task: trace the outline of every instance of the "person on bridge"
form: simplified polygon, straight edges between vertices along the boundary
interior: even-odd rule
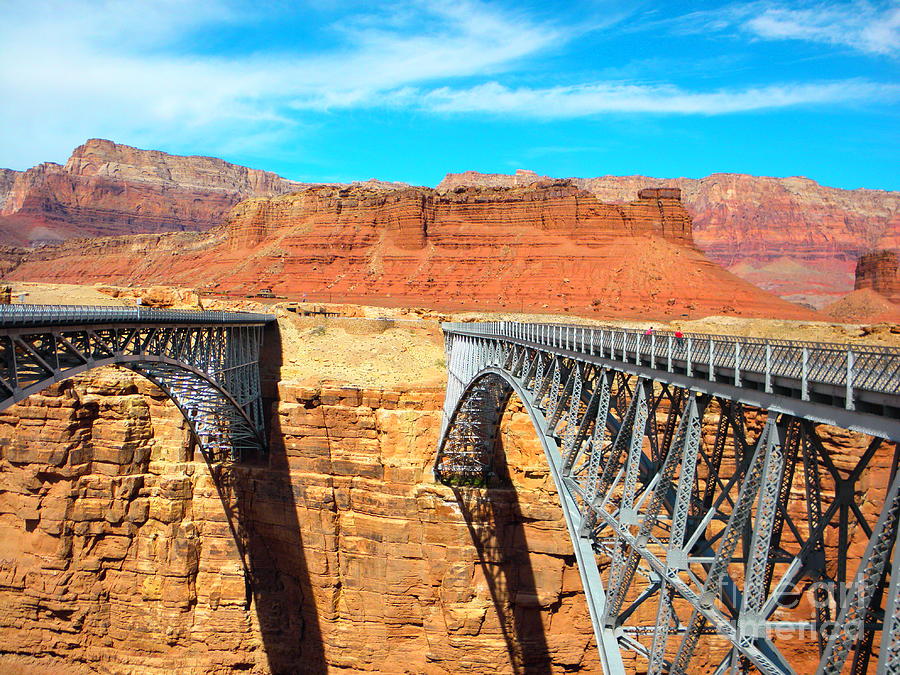
[[[653,333],[653,328],[652,326],[648,328],[644,333],[645,336],[651,336]]]

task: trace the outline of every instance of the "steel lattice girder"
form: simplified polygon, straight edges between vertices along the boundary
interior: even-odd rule
[[[839,673],[846,662],[858,674],[877,664],[879,672],[900,672],[900,573],[894,574],[894,545],[900,530],[900,483],[896,437],[853,435],[866,441],[851,466],[828,448],[827,436],[844,432],[812,420],[643,377],[551,349],[498,336],[447,334],[449,376],[443,429],[434,473],[444,483],[491,487],[502,410],[513,391],[521,398],[537,429],[557,487],[573,543],[605,669],[612,673],[625,672],[620,651],[634,651],[648,660],[648,673],[690,673],[702,667],[721,672],[799,673],[809,662],[791,663],[798,653],[818,654],[820,673]],[[873,469],[890,465],[890,485],[872,484]],[[866,549],[861,565],[851,552]],[[549,340],[561,345],[565,338],[549,333]]]
[[[263,323],[208,325],[186,324],[151,324],[145,325],[95,325],[40,327],[0,327],[0,411],[57,382],[93,368],[109,365],[126,367],[148,378],[162,388],[185,415],[203,453],[212,461],[234,460],[265,449],[262,402],[260,393],[259,360],[263,329]]]

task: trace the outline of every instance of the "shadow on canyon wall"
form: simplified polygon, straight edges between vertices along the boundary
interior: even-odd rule
[[[531,562],[525,530],[526,519],[522,512],[518,496],[510,477],[502,444],[502,434],[498,434],[497,445],[494,452],[495,464],[495,476],[489,488],[454,487],[453,491],[466,523],[498,617],[513,671],[518,675],[545,675],[553,671],[534,572]]]
[[[251,458],[239,466],[216,471],[214,477],[244,564],[248,609],[252,600],[260,628],[266,660],[271,672],[277,675],[296,673],[322,673],[327,671],[318,613],[308,569],[297,511],[296,494],[299,487],[292,482],[276,406],[278,398],[277,379],[282,357],[280,337],[274,324],[266,329],[260,361],[264,407],[269,444],[268,457]]]

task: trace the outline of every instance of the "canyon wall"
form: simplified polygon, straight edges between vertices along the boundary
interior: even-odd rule
[[[694,241],[710,258],[751,282],[783,296],[820,303],[852,290],[855,261],[860,254],[877,248],[900,249],[900,192],[867,189],[847,190],[826,187],[803,177],[778,178],[750,176],[741,174],[713,174],[701,179],[662,179],[643,176],[607,176],[571,179],[575,184],[607,202],[625,202],[641,188],[665,185],[680,188],[685,207],[692,216]],[[438,190],[450,190],[464,186],[520,186],[546,179],[532,172],[519,170],[515,175],[466,173],[447,175],[438,186]]]
[[[253,294],[264,287],[290,299],[458,309],[570,313],[598,317],[690,317],[721,314],[812,319],[813,312],[783,301],[744,282],[704,257],[692,244],[692,221],[675,193],[648,192],[625,204],[607,204],[567,181],[548,181],[517,188],[460,188],[443,192],[420,188],[383,189],[365,186],[314,186],[289,195],[244,200],[230,211],[223,226],[202,234],[188,233],[74,241],[59,246],[25,252],[19,265],[6,275],[11,279],[68,283],[165,284],[198,287],[209,293]]]
[[[96,370],[47,390],[0,414],[0,620],[0,670],[29,672],[186,673],[427,673],[431,674],[599,671],[598,656],[565,527],[538,443],[526,413],[514,408],[506,418],[507,452],[516,464],[515,490],[496,491],[486,512],[479,494],[470,499],[435,483],[431,474],[443,395],[442,385],[362,387],[347,380],[361,368],[343,357],[344,380],[329,384],[291,377],[292,348],[273,354],[270,343],[265,362],[271,448],[267,464],[212,471],[195,453],[177,409],[149,383],[121,370]],[[343,348],[329,340],[330,326],[299,319],[282,329],[287,340],[297,330],[330,344],[331,358]],[[381,328],[379,344],[398,352],[409,331]],[[438,327],[432,323],[427,340],[440,352]]]
[[[281,194],[295,190],[302,185],[268,172],[251,169],[210,157],[181,157],[157,151],[142,150],[100,139],[92,139],[74,150],[66,165],[45,163],[23,172],[0,171],[0,243],[18,245],[57,241],[77,237],[185,230],[204,230],[220,223],[224,215],[234,204],[247,197]]]

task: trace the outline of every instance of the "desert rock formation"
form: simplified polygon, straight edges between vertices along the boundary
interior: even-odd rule
[[[742,277],[782,296],[819,301],[836,298],[852,290],[855,261],[860,254],[877,248],[900,249],[900,192],[861,189],[847,190],[826,187],[803,177],[778,178],[731,174],[713,174],[701,179],[662,179],[643,176],[609,176],[570,179],[579,186],[607,202],[627,202],[639,189],[663,185],[681,188],[685,207],[693,217],[693,234],[696,245],[712,259]],[[546,179],[534,173],[520,170],[515,175],[467,173],[448,174],[438,186],[438,190],[451,190],[465,185],[520,186]]]
[[[65,165],[45,163],[23,172],[0,170],[0,243],[20,245],[56,241],[77,237],[183,230],[206,230],[220,223],[225,213],[237,202],[248,197],[281,194],[297,189],[301,184],[286,180],[274,174],[231,164],[213,157],[181,157],[157,151],[142,150],[100,139],[92,139],[75,149]]]
[[[861,256],[857,264],[855,276],[855,290],[869,288],[895,303],[900,304],[900,269],[898,269],[898,255],[895,251],[884,250],[867,253]]]
[[[825,307],[824,313],[836,320],[844,322],[856,322],[900,324],[900,274],[898,274],[898,257],[896,251],[882,250],[863,254],[856,264],[854,291]]]
[[[876,190],[844,190],[829,188],[802,177],[776,178],[731,174],[713,174],[703,179],[660,179],[641,176],[607,176],[569,179],[570,184],[590,192],[602,202],[627,203],[642,189],[669,185],[681,189],[685,207],[693,218],[693,238],[698,247],[712,259],[744,279],[791,300],[820,306],[852,290],[854,262],[863,251],[900,248],[900,193]],[[243,199],[288,194],[305,186],[267,172],[250,169],[209,157],[181,157],[93,139],[76,149],[65,166],[46,162],[24,172],[0,169],[0,244],[21,246],[56,242],[72,238],[190,230],[207,230],[221,224],[230,208]],[[457,188],[524,188],[552,180],[522,168],[511,175],[468,172],[447,175],[437,188],[437,194],[451,193]],[[409,185],[374,180],[350,185],[376,191],[409,190]]]
[[[249,294],[265,288],[287,298],[450,309],[496,309],[595,316],[691,317],[720,314],[812,319],[812,312],[781,300],[734,277],[702,255],[693,245],[691,220],[676,194],[650,191],[625,204],[607,204],[567,181],[549,181],[518,188],[459,188],[442,192],[423,188],[384,189],[360,186],[315,186],[289,195],[244,200],[227,214],[226,225],[204,234],[182,233],[84,240],[27,252],[8,278],[21,280],[79,283],[173,284],[208,291]]]

